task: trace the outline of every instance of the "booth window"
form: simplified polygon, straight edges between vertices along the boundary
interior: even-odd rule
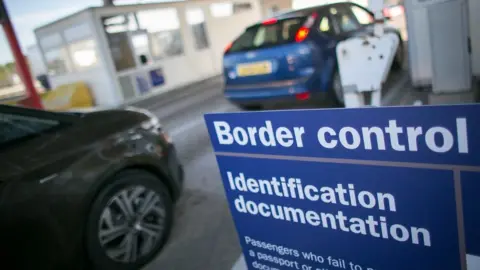
[[[177,11],[175,8],[164,8],[162,9],[158,9],[138,11],[136,15],[140,26],[139,31],[146,33],[148,36],[150,44],[151,54],[154,59],[160,59],[183,54],[184,52],[183,40],[180,29],[180,23]]]
[[[191,27],[195,42],[195,47],[199,50],[204,49],[209,47],[209,41],[206,26],[203,10],[200,8],[191,9],[187,10],[186,14],[186,18],[188,23]]]
[[[46,51],[52,48],[56,48],[61,47],[63,43],[62,40],[60,33],[54,33],[40,38],[40,45],[43,50]]]
[[[250,2],[236,2],[234,3],[233,4],[233,13],[236,14],[246,11],[248,11],[252,9],[252,6]],[[274,12],[278,12],[279,10],[278,6],[275,5],[273,9]]]
[[[78,71],[84,70],[94,66],[97,64],[97,55],[95,42],[92,36],[93,34],[90,27],[88,23],[81,23],[72,25],[68,28],[63,31],[63,35],[65,40],[68,45],[70,56],[74,69]]]
[[[151,58],[150,53],[149,42],[148,33],[144,31],[137,31],[133,33],[132,34],[132,45],[134,49],[135,56],[139,61],[140,65],[145,65],[149,63]]]
[[[131,77],[127,75],[128,76],[121,76],[119,77],[119,81],[124,99],[130,99],[136,96],[136,91],[132,81]]]
[[[233,3],[229,2],[225,2],[223,3],[214,3],[210,5],[210,11],[212,16],[215,17],[225,17],[232,16],[233,14]]]
[[[65,40],[67,43],[71,43],[75,41],[85,39],[92,36],[92,32],[90,28],[88,23],[80,23],[82,24],[77,24],[69,27],[69,28],[64,31],[64,36]]]
[[[247,11],[252,9],[252,6],[250,2],[220,2],[218,3],[212,3],[210,6],[210,12],[213,17],[228,17],[242,12]]]
[[[68,53],[65,47],[60,47],[58,48],[54,48],[49,50],[45,52],[45,57],[48,71],[49,75],[61,75],[67,73],[71,71],[71,68],[68,62]]]
[[[117,71],[121,71],[135,67],[135,60],[130,42],[130,36],[129,31],[136,31],[138,27],[134,16],[131,12],[130,14],[122,14],[102,18],[105,32],[107,36],[108,43],[112,58]]]
[[[60,33],[54,33],[49,35],[41,37],[39,40],[40,45],[43,50],[49,75],[59,75],[67,73],[71,71],[71,69],[68,58],[68,53],[67,49],[63,46],[62,37]]]
[[[134,31],[138,30],[138,25],[135,18],[133,13],[128,13],[124,14],[119,14],[102,18],[103,23],[106,33],[110,34],[122,32]]]
[[[71,56],[74,66],[76,70],[82,70],[90,68],[96,65],[98,61],[97,58],[97,54],[95,42],[93,39],[86,39],[88,40],[83,40],[75,42],[69,45]]]

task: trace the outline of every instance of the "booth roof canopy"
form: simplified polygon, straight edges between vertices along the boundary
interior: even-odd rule
[[[95,6],[86,8],[51,22],[44,25],[38,26],[40,27],[35,28],[34,32],[41,31],[45,29],[54,25],[68,21],[85,12],[97,11],[106,10],[113,10],[118,9],[120,10],[133,9],[131,10],[140,9],[143,7],[154,7],[163,6],[167,7],[173,5],[177,6],[180,5],[184,5],[193,2],[199,2],[203,3],[210,2],[214,3],[219,1],[217,0],[178,0],[170,1],[172,0],[160,1],[152,1],[148,3],[132,4],[121,4],[122,0],[113,1],[117,4],[113,6]]]

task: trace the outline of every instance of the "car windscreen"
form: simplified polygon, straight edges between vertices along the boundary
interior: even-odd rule
[[[294,42],[296,33],[305,21],[306,17],[295,17],[280,20],[266,24],[261,24],[255,25],[249,28],[238,38],[234,41],[228,52],[238,52],[263,48],[275,46],[284,44]]]

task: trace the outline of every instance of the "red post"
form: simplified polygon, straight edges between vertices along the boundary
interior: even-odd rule
[[[14,57],[18,72],[23,82],[25,87],[28,94],[28,105],[34,108],[43,109],[42,103],[37,91],[36,91],[28,65],[22,52],[18,41],[16,37],[15,32],[11,23],[3,1],[1,0],[1,4],[4,10],[2,25],[7,38]]]

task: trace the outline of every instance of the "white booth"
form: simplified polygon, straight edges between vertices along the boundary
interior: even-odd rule
[[[47,74],[47,69],[44,63],[41,51],[40,50],[37,45],[34,45],[29,47],[28,46],[27,51],[28,59],[32,75],[35,77],[42,75]]]
[[[112,106],[145,98],[151,95],[183,86],[220,74],[222,67],[222,57],[225,46],[242,32],[246,27],[262,18],[262,8],[258,0],[247,0],[223,2],[203,0],[116,6],[95,7],[86,9],[36,29],[35,33],[40,51],[47,68],[52,87],[78,82],[84,82],[90,87],[96,106]]]

